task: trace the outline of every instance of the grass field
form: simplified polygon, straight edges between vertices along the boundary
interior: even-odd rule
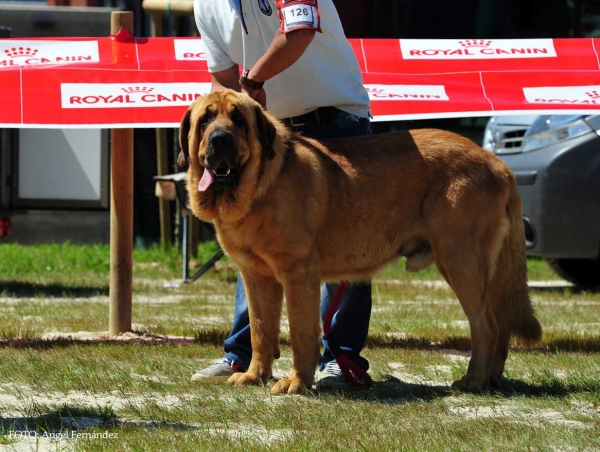
[[[0,244],[0,450],[173,451],[281,450],[286,451],[380,451],[405,450],[600,451],[600,293],[582,292],[557,279],[541,260],[528,261],[534,306],[545,331],[542,344],[532,350],[512,348],[502,390],[493,394],[473,395],[450,391],[449,384],[465,372],[469,356],[468,324],[456,298],[433,269],[409,276],[399,264],[384,270],[374,281],[374,302],[369,340],[363,355],[369,359],[375,384],[371,390],[352,393],[312,392],[303,396],[270,397],[268,387],[236,388],[225,385],[202,385],[189,382],[194,371],[222,355],[221,343],[231,325],[236,272],[226,260],[194,284],[180,284],[180,258],[176,251],[136,250],[134,258],[134,332],[116,340],[107,339],[109,254],[107,246],[42,245],[31,247]],[[282,324],[282,357],[276,362],[276,375],[285,375],[292,363],[285,315]],[[214,243],[200,249],[200,263],[214,252]]]

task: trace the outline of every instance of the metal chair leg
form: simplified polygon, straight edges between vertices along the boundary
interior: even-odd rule
[[[190,279],[185,282],[191,283],[195,281],[199,278],[215,264],[220,258],[224,256],[224,253],[220,248],[203,266],[198,269]]]
[[[188,280],[189,272],[189,250],[188,237],[189,217],[184,212],[183,219],[182,243],[183,253],[183,282],[186,282]]]

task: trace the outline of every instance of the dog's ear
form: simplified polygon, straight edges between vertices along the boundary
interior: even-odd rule
[[[189,158],[189,133],[191,125],[191,118],[192,108],[190,107],[185,113],[181,122],[179,130],[179,142],[181,150],[178,156],[177,162],[180,167],[184,167],[187,163]]]
[[[274,125],[264,113],[262,107],[256,105],[255,109],[256,125],[258,136],[259,136],[263,151],[268,159],[273,159],[275,156],[274,144],[276,136],[276,129]]]

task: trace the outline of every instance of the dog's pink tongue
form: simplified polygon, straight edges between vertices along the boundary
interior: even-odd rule
[[[203,175],[200,181],[198,186],[198,190],[201,192],[206,191],[214,181],[214,177],[211,170],[205,169],[203,173]]]

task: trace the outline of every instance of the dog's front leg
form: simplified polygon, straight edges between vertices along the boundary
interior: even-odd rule
[[[252,348],[252,358],[248,371],[244,373],[236,373],[228,379],[228,383],[238,386],[247,385],[257,385],[262,382],[266,384],[271,376],[272,364],[279,349],[279,329],[282,306],[283,289],[280,283],[273,278],[254,275],[242,272],[242,277],[247,294]]]
[[[293,364],[289,378],[281,378],[271,390],[273,394],[285,393],[292,394],[304,392],[312,386],[319,357],[319,338],[321,330],[319,312],[320,278],[318,271],[318,264],[308,263],[296,266],[282,276],[290,328],[290,334],[293,357]]]

